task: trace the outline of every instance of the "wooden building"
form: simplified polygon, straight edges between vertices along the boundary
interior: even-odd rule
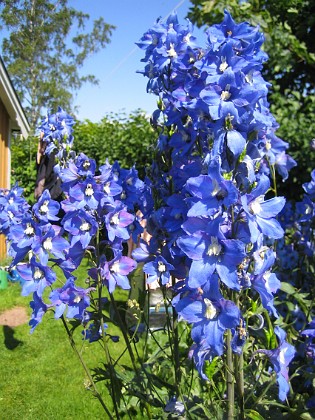
[[[17,133],[25,138],[27,137],[30,129],[27,119],[17,95],[14,89],[7,71],[0,57],[0,189],[5,188],[10,188],[11,159],[10,148],[11,139],[13,132]],[[0,235],[0,261],[6,257],[5,239],[4,239],[3,235]]]

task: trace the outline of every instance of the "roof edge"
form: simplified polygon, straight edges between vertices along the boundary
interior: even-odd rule
[[[30,127],[25,113],[10,78],[3,61],[1,57],[0,58],[0,96],[7,110],[10,117],[11,121],[14,126],[13,128],[19,128],[21,131],[23,137],[26,138],[30,131]]]

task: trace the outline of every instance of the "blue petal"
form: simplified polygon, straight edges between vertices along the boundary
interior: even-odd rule
[[[215,269],[215,259],[213,259],[213,263],[210,258],[208,261],[201,260],[195,261],[193,261],[190,268],[188,281],[188,285],[193,288],[197,288],[202,286],[207,282],[209,281]]]

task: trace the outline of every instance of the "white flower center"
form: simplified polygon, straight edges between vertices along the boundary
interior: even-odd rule
[[[256,215],[260,213],[262,211],[261,204],[263,202],[264,198],[263,196],[259,196],[253,201],[249,204],[249,207],[252,214]]]
[[[34,279],[37,280],[38,280],[44,277],[44,275],[43,271],[38,268],[37,266],[35,269],[34,275]]]
[[[185,43],[189,43],[191,35],[189,32],[188,34],[183,37],[183,42]]]
[[[85,160],[83,164],[83,167],[86,171],[90,166],[90,161],[89,160]]]
[[[117,225],[118,225],[119,221],[119,215],[120,214],[116,213],[111,217],[110,222],[110,224]]]
[[[117,273],[119,270],[119,262],[117,261],[115,261],[114,264],[113,263],[110,269],[111,272]]]
[[[272,148],[271,141],[269,140],[267,140],[265,146],[266,150],[268,151]]]
[[[305,212],[306,215],[311,214],[313,209],[312,208],[310,205],[306,205]]]
[[[206,309],[204,315],[206,319],[212,319],[216,317],[217,315],[217,310],[210,300],[207,297],[206,299],[205,297],[204,302],[206,306]]]
[[[39,211],[41,214],[45,214],[48,213],[48,209],[49,211],[48,207],[49,201],[47,200],[45,200],[41,206],[39,210]]]
[[[158,270],[161,274],[162,273],[166,271],[166,267],[164,263],[162,261],[158,261]]]
[[[253,73],[251,70],[245,77],[246,82],[250,84],[252,84],[253,80]]]
[[[8,215],[10,219],[13,219],[14,215],[11,211],[8,211]]]
[[[88,196],[92,196],[94,192],[92,185],[93,184],[87,184],[87,186],[85,190],[85,195]]]
[[[221,57],[221,63],[219,67],[219,69],[222,73],[223,72],[228,68],[228,63],[227,65],[226,59],[225,57]]]
[[[27,223],[27,226],[25,230],[24,231],[25,234],[29,236],[35,235],[34,234],[34,229],[30,223]]]
[[[44,241],[43,246],[43,248],[48,251],[50,251],[52,248],[52,239],[53,238],[49,237]]]
[[[231,93],[229,91],[230,86],[228,85],[227,84],[226,88],[227,89],[221,92],[221,97],[220,95],[221,100],[225,101],[229,99],[231,97]]]
[[[89,231],[91,227],[91,225],[87,222],[83,222],[80,227],[80,230],[84,232]]]
[[[174,45],[173,43],[170,44],[170,48],[171,49],[167,50],[168,55],[173,58],[178,56],[177,55],[177,54],[175,50]]]
[[[106,194],[109,194],[110,192],[110,182],[106,182],[108,183],[104,184],[103,189]]]
[[[77,295],[74,299],[74,303],[80,303],[82,299],[81,296]]]
[[[218,242],[218,239],[215,237],[211,236],[211,243],[208,248],[207,253],[208,256],[217,256],[221,253],[222,247]]]

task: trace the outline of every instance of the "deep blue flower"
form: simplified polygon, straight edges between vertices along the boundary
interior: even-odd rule
[[[274,330],[278,338],[278,347],[274,349],[270,350],[266,350],[262,349],[257,351],[256,353],[262,353],[267,355],[270,361],[273,365],[274,371],[276,372],[278,385],[279,385],[279,400],[284,401],[288,393],[290,388],[289,386],[288,367],[291,361],[295,355],[295,348],[285,340],[286,334],[284,330],[277,325]]]
[[[50,193],[48,189],[46,189],[41,196],[38,201],[34,204],[33,209],[33,211],[36,217],[41,221],[46,222],[51,221],[55,221],[59,220],[58,213],[60,208],[60,204],[56,201],[51,199]]]
[[[175,308],[180,317],[190,323],[193,323],[191,335],[194,341],[198,344],[205,340],[210,348],[213,357],[218,355],[222,355],[224,350],[224,334],[227,329],[236,328],[240,322],[240,310],[232,301],[224,299],[219,290],[219,280],[217,275],[213,275],[203,287],[190,292],[186,292],[175,306]]]
[[[63,219],[62,222],[64,229],[71,234],[71,248],[79,241],[83,248],[87,248],[92,238],[96,233],[98,229],[98,225],[95,219],[90,214],[85,211],[80,209],[76,211],[72,211],[66,214]]]
[[[284,232],[280,224],[275,218],[282,209],[285,203],[284,197],[275,197],[265,201],[264,197],[268,190],[270,185],[270,182],[266,175],[261,175],[257,185],[251,192],[250,194],[246,194],[241,197],[242,205],[247,217],[247,220],[251,235],[251,241],[255,243],[260,233],[261,232],[268,237],[274,239],[278,239],[283,236]]]
[[[125,206],[121,202],[116,200],[114,205],[108,206],[110,211],[106,214],[105,219],[105,224],[108,233],[108,237],[110,241],[114,241],[115,237],[125,240],[128,240],[130,236],[128,229],[128,226],[132,224],[134,220],[134,216],[127,211]]]
[[[51,285],[55,282],[56,278],[56,273],[48,266],[44,266],[37,262],[33,256],[28,263],[23,263],[16,266],[17,271],[24,281],[22,288],[22,296],[26,296],[31,293],[36,292],[39,297],[41,297],[46,287]]]
[[[52,291],[49,297],[52,303],[51,306],[55,308],[55,318],[60,318],[67,308],[67,318],[72,318],[79,319],[83,322],[86,310],[90,304],[90,294],[93,288],[82,288],[75,285],[75,277],[69,277],[66,282],[61,288],[57,288]]]
[[[174,266],[166,261],[161,255],[157,255],[152,261],[148,262],[143,266],[143,270],[147,275],[147,283],[151,283],[155,281],[159,281],[163,285],[169,284],[171,275],[170,271],[174,270]]]
[[[177,245],[192,261],[189,273],[188,283],[190,287],[195,288],[201,287],[210,279],[212,274],[216,271],[220,277],[221,281],[234,290],[239,290],[240,286],[237,274],[237,267],[241,262],[245,256],[245,247],[242,241],[235,239],[226,239],[219,229],[220,218],[219,217],[213,221],[207,223],[208,232],[198,233],[194,236],[191,235],[183,236],[177,240]],[[189,218],[185,226],[186,232],[189,221]]]
[[[46,305],[43,301],[41,297],[39,297],[37,293],[33,293],[33,301],[30,302],[30,306],[32,309],[31,321],[30,319],[29,324],[31,328],[30,332],[32,333],[38,324],[41,322],[44,315],[47,311],[49,309],[49,305]]]
[[[189,193],[192,194],[194,198],[192,207],[188,210],[187,217],[204,216],[216,213],[221,204],[227,208],[236,202],[238,198],[238,192],[232,181],[225,180],[220,173],[220,162],[219,158],[215,158],[209,165],[208,175],[203,175],[193,178],[189,178],[186,184],[186,188]]]
[[[60,226],[46,224],[38,227],[39,235],[35,239],[32,244],[32,250],[37,256],[39,260],[42,265],[47,265],[49,257],[52,255],[57,258],[64,260],[69,247],[68,241],[64,238],[62,236],[63,231]]]
[[[270,271],[275,262],[276,256],[275,252],[273,250],[266,247],[262,247],[257,251],[253,254],[255,262],[254,272],[250,278],[251,278],[252,287],[259,293],[263,307],[276,317],[278,317],[277,311],[273,303],[274,295],[280,287],[280,282],[275,273],[273,273]]]

